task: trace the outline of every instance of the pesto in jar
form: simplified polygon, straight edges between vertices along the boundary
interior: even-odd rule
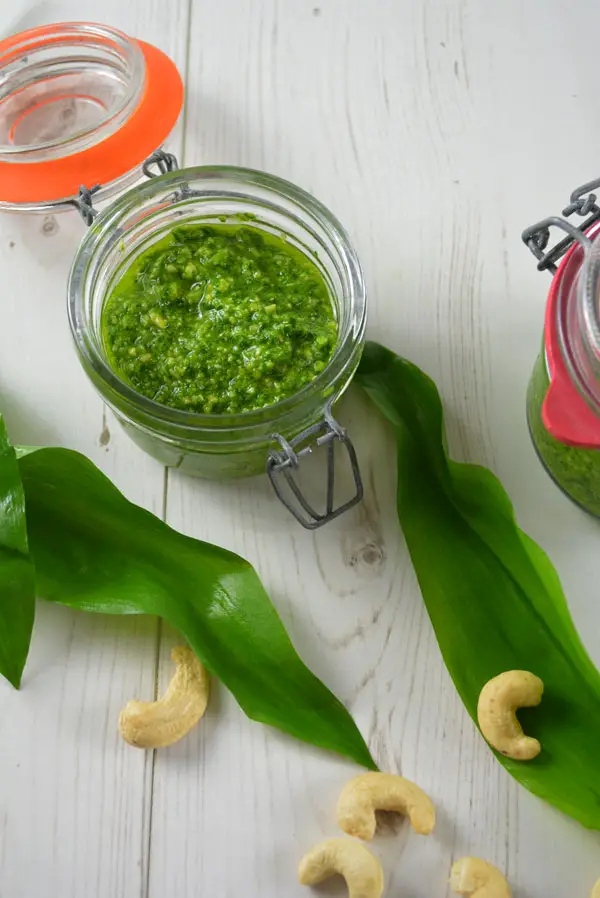
[[[595,516],[600,517],[600,450],[590,449],[567,445],[554,438],[547,430],[542,419],[542,407],[549,385],[549,378],[544,350],[537,359],[529,385],[527,397],[527,415],[530,432],[534,446],[544,466],[554,481],[566,495],[585,510]]]
[[[194,224],[179,227],[137,257],[109,294],[102,312],[102,332],[108,362],[119,375],[141,394],[168,407],[200,413],[240,413],[269,406],[299,391],[325,369],[337,342],[337,327],[329,289],[315,262],[283,238],[244,224]]]

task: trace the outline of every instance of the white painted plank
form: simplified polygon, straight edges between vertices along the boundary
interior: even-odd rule
[[[273,171],[309,189],[333,209],[352,233],[365,268],[371,301],[370,333],[424,367],[442,386],[455,455],[493,465],[510,491],[524,526],[552,553],[591,652],[598,661],[597,527],[562,500],[537,465],[526,435],[524,389],[540,340],[546,282],[519,241],[523,226],[561,207],[573,186],[598,174],[595,148],[600,138],[592,63],[600,10],[591,2],[455,2],[314,0],[296,3],[225,0],[193,5],[185,161],[241,164]],[[300,531],[278,506],[264,481],[212,485],[170,475],[168,521],[177,528],[237,550],[255,562],[302,655],[349,706],[383,766],[417,779],[439,806],[440,826],[429,840],[413,837],[405,826],[374,844],[385,860],[389,895],[444,897],[451,860],[464,853],[480,854],[507,870],[517,898],[586,895],[598,874],[598,840],[521,790],[497,765],[471,725],[442,664],[393,514],[392,446],[361,400],[349,398],[343,414],[358,445],[368,492],[363,508],[313,537]],[[351,768],[246,721],[221,688],[200,728],[184,743],[156,756],[150,896],[210,894],[300,898],[306,892],[294,882],[296,862],[313,841],[336,833],[333,812],[337,792]],[[168,639],[163,639],[161,681],[169,677]]]
[[[39,605],[32,650],[20,693],[0,682],[0,895],[4,898],[28,898],[32,895],[101,898],[122,898],[145,894],[150,813],[152,758],[123,744],[117,734],[116,723],[120,709],[132,696],[151,697],[154,691],[157,638],[157,622],[147,618],[108,618],[72,613],[61,607]],[[94,460],[130,498],[162,515],[164,500],[164,469],[141,453],[103,411],[102,404],[82,372],[71,343],[66,314],[66,282],[70,264],[84,227],[75,212],[51,218],[0,215],[0,255],[3,326],[0,331],[0,405],[15,443],[63,445],[80,450]],[[123,4],[96,1],[88,4],[47,3],[31,14],[37,23],[88,18],[105,22],[161,46],[184,71],[188,9],[185,0],[169,4],[144,0]],[[180,150],[176,133],[172,146]]]

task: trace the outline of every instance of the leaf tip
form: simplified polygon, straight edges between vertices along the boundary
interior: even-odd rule
[[[11,672],[2,672],[2,674],[7,681],[13,686],[15,690],[20,690],[22,679],[22,671],[13,671]]]

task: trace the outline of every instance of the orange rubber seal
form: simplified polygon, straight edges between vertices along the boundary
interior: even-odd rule
[[[184,88],[179,72],[171,59],[157,48],[142,41],[137,41],[146,61],[145,88],[141,101],[130,117],[116,132],[90,148],[62,158],[40,162],[0,162],[0,202],[12,204],[61,201],[77,195],[80,186],[105,185],[117,179],[138,166],[161,145],[170,133],[178,118],[183,104]]]

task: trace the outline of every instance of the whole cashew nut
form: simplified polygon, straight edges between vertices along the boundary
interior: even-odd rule
[[[592,892],[590,898],[600,898],[600,878],[595,884],[592,890]]]
[[[121,713],[119,720],[119,732],[124,740],[135,747],[150,749],[171,745],[187,734],[198,722],[206,710],[209,696],[209,677],[207,672],[191,649],[186,646],[177,646],[172,651],[171,656],[176,666],[176,671],[164,695],[156,702],[129,701]]]
[[[496,867],[485,861],[471,857],[467,857],[458,861],[452,866],[450,878],[450,885],[453,891],[474,898],[511,898],[511,890],[505,878]]]
[[[298,875],[299,882],[304,885],[315,885],[336,874],[342,875],[346,881],[350,898],[381,898],[384,886],[384,878],[380,862],[369,850],[360,843],[349,839],[335,838],[320,843],[304,856],[299,866]]]
[[[429,797],[416,785],[408,780],[396,775],[373,772],[357,776],[346,784],[340,795],[337,806],[337,821],[341,829],[348,834],[366,840],[372,840],[376,827],[375,810],[395,811],[409,816],[412,827],[418,834],[427,835],[433,830],[435,823],[435,810]]]
[[[514,670],[502,673],[489,681],[483,688],[479,697],[477,713],[479,725],[483,736],[492,747],[505,756],[519,760],[530,760],[537,756],[542,749],[538,740],[525,735],[515,713],[519,707],[533,707],[540,704],[544,688],[543,682],[535,675],[527,671]]]

